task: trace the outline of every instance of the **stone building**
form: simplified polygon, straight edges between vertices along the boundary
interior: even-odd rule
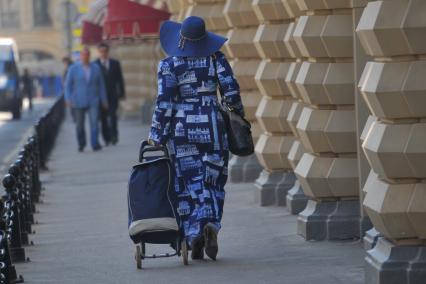
[[[63,20],[65,13],[61,0],[0,0],[0,29],[2,37],[13,37],[16,41],[21,54],[23,55],[23,60],[36,61],[44,60],[48,59],[58,61],[67,54],[66,41],[64,30],[65,29]],[[72,0],[71,2],[77,7],[87,7],[91,0]]]
[[[242,97],[248,110],[248,118],[253,121],[257,160],[263,169],[256,181],[259,189],[255,195],[261,205],[286,204],[293,213],[298,213],[298,232],[308,240],[323,240],[364,239],[366,254],[366,283],[426,283],[426,226],[425,222],[426,212],[426,84],[424,79],[426,46],[424,38],[426,3],[422,0],[391,0],[383,1],[349,0],[169,0],[168,4],[174,20],[180,20],[189,15],[203,16],[209,29],[227,35],[229,40],[223,50],[232,62],[236,74],[242,86]],[[238,161],[238,176],[244,176],[246,161]],[[307,202],[306,208],[299,212]]]

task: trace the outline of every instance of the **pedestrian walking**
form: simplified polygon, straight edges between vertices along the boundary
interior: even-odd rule
[[[76,128],[78,144],[78,149],[81,153],[86,145],[85,120],[86,113],[88,113],[90,122],[91,145],[94,151],[97,151],[101,149],[98,139],[98,130],[99,108],[101,104],[104,109],[108,109],[108,105],[103,77],[100,69],[97,64],[90,62],[90,52],[88,48],[85,48],[80,52],[81,62],[75,63],[69,68],[66,80],[65,93],[65,98],[68,105],[73,109],[76,120]]]
[[[205,23],[203,19],[193,16],[186,19],[182,24],[166,20],[160,31],[160,39],[162,47],[169,57],[160,61],[158,69],[158,94],[149,137],[150,144],[167,144],[176,173],[175,188],[178,195],[178,212],[182,221],[182,230],[192,250],[191,255],[193,259],[202,259],[205,251],[208,257],[215,260],[218,252],[217,235],[221,227],[225,194],[224,188],[227,180],[229,150],[224,118],[220,111],[220,104],[217,97],[217,88],[224,90],[222,94],[223,100],[243,117],[244,111],[241,101],[239,87],[229,63],[220,49],[227,39],[205,30]]]
[[[120,62],[117,60],[109,57],[109,47],[105,42],[98,45],[99,58],[95,61],[101,69],[105,84],[108,102],[108,109],[101,109],[100,114],[102,133],[103,138],[106,145],[112,144],[115,145],[118,141],[119,136],[118,131],[117,111],[119,104],[119,100],[125,99],[125,86]]]
[[[34,92],[33,78],[30,74],[29,70],[26,67],[23,72],[23,75],[21,79],[22,85],[22,89],[23,95],[27,97],[29,102],[29,110],[32,111],[33,109],[33,90]]]

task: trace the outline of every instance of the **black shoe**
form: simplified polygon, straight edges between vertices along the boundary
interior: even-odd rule
[[[114,139],[111,141],[112,145],[116,146],[115,145],[118,143],[118,139]]]
[[[194,260],[200,260],[204,258],[204,238],[201,236],[192,241],[191,246],[191,258]]]
[[[99,151],[103,148],[99,145],[97,145],[93,147],[93,151],[97,152],[95,151]]]
[[[205,251],[208,257],[212,259],[212,260],[216,260],[216,258],[218,251],[217,232],[214,225],[210,223],[209,223],[205,225],[203,230],[204,236]]]
[[[79,152],[83,152],[85,147],[84,146],[80,146],[78,149]]]

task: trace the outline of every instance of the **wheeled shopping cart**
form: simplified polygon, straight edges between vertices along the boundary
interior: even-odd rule
[[[137,268],[142,269],[142,259],[178,256],[182,256],[184,265],[188,265],[188,247],[179,228],[179,219],[176,210],[176,196],[174,190],[174,170],[172,167],[167,148],[164,146],[150,146],[147,141],[143,141],[140,148],[139,157],[139,163],[132,168],[128,188],[128,214],[129,220],[128,225],[130,237],[136,245],[135,259],[137,264]],[[170,253],[154,254],[150,255],[146,254],[146,244],[168,244],[175,251]]]

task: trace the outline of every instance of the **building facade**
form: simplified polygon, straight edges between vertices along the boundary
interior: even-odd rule
[[[66,22],[66,14],[64,6],[65,1],[61,0],[0,0],[0,36],[5,37],[12,37],[16,40],[21,56],[22,62],[39,62],[44,60],[51,61],[60,61],[63,56],[67,55]],[[90,0],[70,0],[72,6],[71,11],[74,18],[70,20],[76,20],[76,13],[79,13],[80,8],[88,7]],[[52,71],[60,71],[58,70],[49,70]]]
[[[204,18],[209,29],[226,35],[229,39],[224,49],[242,86],[242,97],[248,109],[248,118],[254,122],[257,160],[263,169],[256,181],[257,186],[256,197],[260,205],[287,205],[293,213],[298,213],[298,233],[308,240],[326,240],[363,239],[366,249],[366,284],[411,283],[426,283],[426,182],[426,85],[424,80],[426,45],[424,16],[426,5],[425,0],[397,0],[377,1],[355,0],[168,0],[175,21],[196,14]],[[235,158],[240,172],[249,171],[246,162]]]

